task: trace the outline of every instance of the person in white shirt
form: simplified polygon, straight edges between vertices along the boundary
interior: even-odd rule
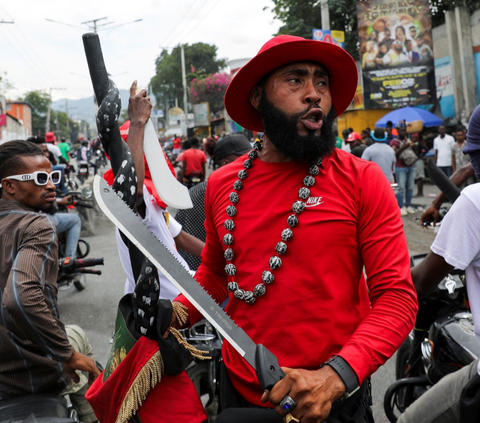
[[[436,165],[449,177],[453,174],[452,164],[452,148],[455,144],[455,139],[451,136],[446,133],[446,128],[443,124],[438,127],[439,135],[434,139],[435,161]]]
[[[476,337],[480,340],[480,184],[476,183],[465,188],[443,220],[440,229],[428,255],[420,264],[412,269],[412,277],[419,298],[423,298],[433,291],[441,280],[455,268],[464,269],[469,301],[473,318]],[[416,401],[399,417],[397,423],[411,423],[415,422],[432,423],[460,422],[465,423],[477,422],[480,411],[480,368],[478,360],[443,378]],[[477,106],[470,120],[464,153],[470,155],[476,176],[480,178],[480,106]],[[463,397],[468,397],[470,402],[463,401]]]

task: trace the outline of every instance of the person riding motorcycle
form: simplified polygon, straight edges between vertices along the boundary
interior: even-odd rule
[[[0,259],[2,263],[0,270],[0,296],[2,304],[0,325],[0,401],[20,396],[42,393],[69,394],[72,402],[83,422],[87,423],[97,421],[93,411],[84,398],[88,385],[100,374],[91,355],[91,348],[84,332],[77,325],[64,326],[58,316],[57,299],[58,248],[54,222],[48,215],[56,199],[55,184],[59,184],[60,172],[52,170],[51,165],[39,147],[29,141],[12,141],[0,145],[0,177],[1,187],[0,210]]]
[[[200,146],[198,138],[195,137],[190,140],[191,148],[185,151],[182,156],[182,172],[184,180],[186,180],[188,187],[192,186],[194,179],[198,179],[200,181],[196,183],[202,182],[205,180],[206,172],[205,168],[207,159],[205,153],[198,147]]]
[[[456,267],[465,271],[469,300],[474,322],[476,336],[480,340],[480,183],[466,187],[445,217],[429,253],[423,261],[412,269],[412,277],[419,299],[434,291],[439,282]],[[398,419],[398,423],[420,422],[425,423],[439,423],[457,421],[464,423],[477,421],[480,410],[480,370],[478,360],[443,378],[409,407]],[[463,154],[470,154],[475,175],[480,177],[480,106],[477,106],[470,120],[466,147]]]

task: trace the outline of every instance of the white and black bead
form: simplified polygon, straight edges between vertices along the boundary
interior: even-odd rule
[[[313,186],[315,183],[315,178],[313,176],[309,175],[308,175],[304,178],[303,182],[305,186],[309,188]]]
[[[253,165],[253,163],[251,159],[246,159],[243,164],[244,168],[247,169],[251,169]]]
[[[231,192],[229,196],[230,201],[234,204],[237,204],[239,201],[239,195],[235,192]]]
[[[227,219],[224,224],[224,226],[227,230],[231,231],[235,228],[235,224],[233,220],[231,219]]]
[[[310,196],[310,189],[306,187],[303,187],[299,189],[299,197],[303,200],[307,200]]]
[[[255,303],[256,299],[252,291],[245,291],[244,295],[244,299],[246,303],[252,305]]]
[[[293,236],[293,231],[289,228],[287,228],[282,231],[281,236],[282,240],[286,242],[290,240]]]
[[[275,270],[281,267],[282,265],[282,261],[280,257],[276,256],[272,256],[269,260],[269,265],[272,270]]]
[[[258,154],[256,150],[252,150],[248,153],[248,157],[253,160],[257,159],[258,158]]]
[[[309,171],[310,175],[314,177],[318,176],[319,174],[319,167],[315,164],[314,164],[310,166]]]
[[[243,184],[241,180],[236,180],[233,185],[233,188],[237,191],[239,191],[243,189]]]
[[[226,207],[226,212],[229,217],[234,217],[237,213],[237,209],[234,205],[230,205]]]
[[[263,282],[266,284],[271,284],[274,280],[274,275],[269,271],[267,270],[263,272],[261,277]]]
[[[245,180],[248,176],[248,171],[245,169],[238,171],[238,175],[237,175],[240,180]]]
[[[292,209],[295,213],[299,214],[303,212],[305,208],[305,203],[302,201],[297,201],[293,203]]]
[[[229,292],[233,292],[240,288],[237,282],[232,281],[228,283],[227,288]]]
[[[232,248],[227,248],[224,253],[224,257],[227,261],[231,261],[234,257],[234,252]]]
[[[266,292],[266,288],[264,284],[260,283],[256,285],[253,292],[256,297],[260,297],[264,295]]]
[[[225,266],[225,272],[230,276],[234,276],[236,273],[236,266],[233,264],[230,263]]]
[[[282,255],[286,253],[287,249],[287,245],[283,242],[278,242],[276,246],[276,252],[280,255]]]
[[[291,214],[293,215],[288,216],[287,220],[287,224],[292,228],[298,225],[298,219],[296,215],[295,214]]]
[[[261,142],[257,141],[255,142],[254,143],[254,149],[258,151],[262,150],[263,146]]]
[[[228,233],[226,235],[225,233],[223,240],[224,244],[228,246],[233,244],[234,238],[232,234]]]
[[[245,295],[245,291],[239,288],[234,291],[234,296],[238,299],[243,300]]]

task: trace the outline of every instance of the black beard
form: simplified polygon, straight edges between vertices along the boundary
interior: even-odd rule
[[[336,115],[336,112],[333,106],[327,116],[324,116],[320,135],[315,135],[314,131],[309,131],[308,135],[300,135],[297,128],[298,120],[313,108],[318,108],[318,105],[314,104],[310,105],[307,109],[299,113],[292,115],[288,115],[271,103],[263,92],[260,102],[257,108],[262,117],[264,128],[264,133],[272,143],[280,152],[293,160],[300,161],[306,161],[313,163],[319,159],[330,155],[334,150],[336,143],[336,139],[333,132],[333,121]]]

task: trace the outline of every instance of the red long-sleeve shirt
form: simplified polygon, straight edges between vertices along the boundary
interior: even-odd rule
[[[207,237],[196,279],[220,304],[229,294],[230,298],[226,311],[234,320],[257,343],[262,343],[276,355],[281,366],[314,370],[334,354],[340,355],[351,365],[361,382],[370,375],[392,355],[412,329],[418,305],[410,274],[408,251],[401,218],[393,191],[381,170],[375,163],[368,162],[336,149],[332,155],[324,160],[304,212],[299,215],[299,224],[295,227],[280,269],[273,271],[276,280],[267,287],[266,294],[251,305],[237,299],[227,292],[223,237],[227,232],[223,224],[228,217],[225,211],[230,202],[228,197],[246,156],[212,174],[209,180],[205,204]],[[237,269],[235,280],[243,290],[252,290],[261,280],[262,271],[269,270],[268,259],[275,254],[275,244],[281,240],[280,233],[286,228],[292,205],[298,199],[298,191],[309,167],[298,162],[270,163],[256,159],[239,195],[238,213],[233,219],[235,223],[233,248],[235,255],[233,262]],[[259,405],[262,392],[254,371],[226,341],[223,347],[223,357],[234,386],[249,402]],[[189,308],[190,323],[197,321],[201,316],[182,295],[177,298]],[[367,277],[366,284],[363,275],[364,266]]]

